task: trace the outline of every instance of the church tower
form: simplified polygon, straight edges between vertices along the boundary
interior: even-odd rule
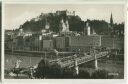
[[[91,35],[91,30],[89,22],[89,20],[87,20],[85,28],[87,29],[86,33],[87,31],[87,35]]]
[[[65,23],[63,19],[61,20],[62,32],[69,32],[69,25],[68,20],[65,21]]]
[[[113,16],[111,12],[110,21],[110,30],[112,35],[115,35],[115,28],[114,27]]]
[[[113,27],[113,17],[111,12],[110,22],[110,26]]]

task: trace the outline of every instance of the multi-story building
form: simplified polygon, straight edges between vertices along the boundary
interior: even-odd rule
[[[64,10],[62,11],[56,11],[56,14],[59,15],[63,14],[73,16],[75,16],[75,11],[72,11]]]
[[[109,49],[116,49],[123,50],[124,46],[124,38],[119,37],[115,37],[107,36],[103,35],[105,36],[102,36],[101,41],[101,47],[105,47]]]
[[[51,40],[43,40],[43,50],[49,50],[53,49],[53,41]]]
[[[59,51],[67,51],[69,46],[69,37],[68,37],[62,36],[64,37],[56,37],[54,43],[55,41],[55,48]]]
[[[94,35],[90,36],[70,36],[69,39],[69,49],[70,51],[79,52],[77,51],[81,52],[85,52],[90,51],[90,50],[93,46],[97,47],[101,46],[101,36],[97,35],[93,36]]]
[[[99,48],[114,49],[122,50],[124,47],[123,48],[124,44],[123,38],[116,37],[106,36],[102,35],[104,36],[100,35],[91,35],[89,36],[73,36],[69,37],[69,50],[71,51],[75,51],[79,52],[77,51],[81,52],[80,51],[85,52],[90,51],[90,49],[94,48],[92,47]]]

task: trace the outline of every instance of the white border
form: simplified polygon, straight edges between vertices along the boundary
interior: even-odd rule
[[[127,1],[125,0],[3,0],[6,2],[13,2],[11,3],[16,2],[16,3],[19,2],[25,2],[23,3],[30,2],[35,2],[33,3],[37,2],[41,3],[39,2],[44,3],[85,3],[83,2],[87,3],[91,3],[95,2],[93,3],[97,2],[100,3],[98,2],[105,3],[121,3]]]
[[[43,84],[41,83],[48,84],[63,84],[67,83],[72,84],[77,84],[81,83],[85,84],[85,83],[89,84],[87,83],[94,84],[105,84],[103,83],[110,84],[126,84],[127,75],[126,73],[126,69],[127,65],[126,67],[127,60],[126,57],[127,59],[126,46],[125,48],[125,52],[124,56],[125,56],[124,70],[125,70],[124,72],[125,76],[124,74],[124,79],[4,79],[4,26],[5,28],[4,23],[4,18],[5,20],[4,13],[5,11],[4,10],[5,4],[43,4],[41,5],[46,4],[86,4],[84,5],[89,4],[123,4],[125,5],[124,10],[125,11],[128,9],[126,7],[126,2],[93,2],[95,1],[91,2],[73,2],[75,3],[69,2],[64,2],[66,3],[62,2],[9,2],[3,1],[2,4],[2,66],[1,64],[2,68],[2,83],[5,84],[18,84],[16,83],[23,84],[27,84],[29,83],[34,84],[36,83],[41,84],[39,83]],[[126,18],[125,23],[125,40],[126,38],[126,34],[127,36],[126,31],[127,31],[126,29],[128,28],[126,28],[128,25],[126,24],[127,20]],[[126,11],[125,13],[125,17],[127,16],[126,13]],[[127,45],[126,43],[126,39],[125,41],[125,45]]]
[[[0,45],[1,49],[1,54],[0,52],[1,61],[0,59],[1,65],[0,66],[1,68],[0,77],[1,75],[0,84],[2,83],[2,46],[1,48],[2,44],[2,1],[0,0],[1,8],[1,28],[0,26],[1,30],[1,33],[0,31],[1,37],[1,42],[0,40],[1,46]]]
[[[2,51],[3,52],[1,52],[2,54],[1,59],[2,57],[1,62],[2,60],[1,67],[1,72],[2,70],[1,75],[1,80],[3,83],[4,75],[4,5],[2,0],[2,35],[1,39],[2,38],[1,42],[2,44],[1,45],[2,49],[1,47]]]
[[[60,0],[55,2],[50,2],[49,0],[49,2],[35,1],[13,1],[15,2],[11,1],[3,1],[5,0],[1,1],[4,3],[2,4],[125,4],[126,2],[126,0],[120,1],[114,2],[116,1],[111,1],[107,2],[109,1],[105,1],[101,0],[103,1],[99,1],[97,2],[96,0],[94,1],[90,1],[92,0],[89,1],[85,1],[87,0],[83,1],[75,1],[77,2],[73,1],[75,2],[71,1],[67,1],[65,2],[64,0]]]

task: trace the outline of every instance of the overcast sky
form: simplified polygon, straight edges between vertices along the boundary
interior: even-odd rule
[[[114,4],[116,5],[108,4],[110,5],[104,4],[91,4],[93,5],[85,4],[74,4],[76,5],[70,4],[61,4],[57,5],[56,3],[56,5],[52,4],[54,5],[40,4],[5,4],[5,29],[12,29],[19,28],[19,26],[23,24],[25,21],[29,20],[38,16],[42,13],[56,12],[54,11],[59,10],[66,10],[66,9],[70,11],[76,11],[76,15],[79,15],[80,16],[82,20],[86,21],[87,19],[91,19],[91,20],[95,19],[100,20],[104,20],[108,22],[109,22],[111,13],[113,14],[113,19],[115,23],[120,23],[124,22],[124,6],[120,4]]]

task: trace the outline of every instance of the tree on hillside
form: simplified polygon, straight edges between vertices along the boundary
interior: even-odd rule
[[[104,35],[108,35],[110,30],[109,28],[109,24],[103,20],[99,21],[101,20],[94,20],[90,21],[90,26],[92,30],[91,31],[93,30],[97,33],[95,34]]]

